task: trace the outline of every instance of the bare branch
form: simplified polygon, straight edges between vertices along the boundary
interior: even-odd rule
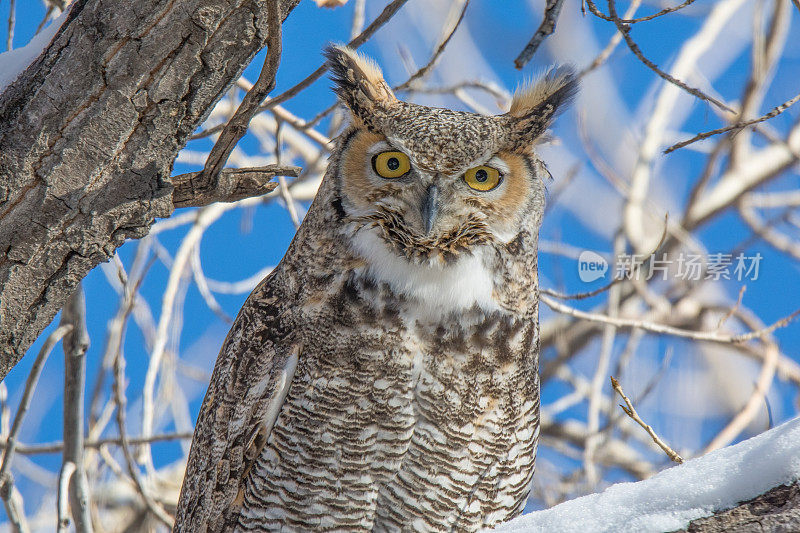
[[[69,529],[70,520],[69,517],[69,498],[68,496],[70,484],[76,469],[76,464],[70,461],[65,461],[62,466],[59,476],[57,499],[57,529],[58,533],[66,533]]]
[[[735,314],[740,307],[742,303],[744,294],[746,290],[746,285],[744,285],[740,288],[735,305],[731,308],[729,312],[724,315],[719,321],[717,327],[718,331],[726,323],[728,319]]]
[[[593,61],[578,74],[578,77],[581,78],[601,65],[607,60],[616,48],[622,39],[622,33],[618,30],[612,37],[607,45],[596,57]],[[626,19],[634,14],[640,5],[642,0],[633,0],[624,15]]]
[[[279,185],[270,181],[274,176],[288,176],[295,177],[299,175],[301,168],[293,166],[268,165],[263,167],[241,168],[224,168],[220,173],[215,187],[211,189],[206,188],[198,189],[195,184],[198,176],[202,171],[178,175],[172,178],[174,186],[173,197],[173,203],[176,208],[205,206],[215,202],[233,202],[246,198],[264,195],[274,190]]]
[[[355,0],[353,16],[351,24],[350,37],[351,40],[358,36],[358,35],[363,29],[364,21],[365,23],[366,0]]]
[[[625,406],[619,405],[628,416],[642,427],[650,436],[653,440],[667,455],[671,460],[677,463],[683,463],[683,458],[664,442],[655,432],[650,425],[646,424],[641,418],[636,411],[628,397],[624,393],[620,384],[612,375],[611,382],[614,389],[620,396],[626,404]]]
[[[378,16],[359,36],[349,42],[348,47],[357,48],[365,42],[399,10],[408,0],[392,0]],[[299,83],[277,96],[271,99],[261,106],[259,110],[264,110],[269,109],[290,99],[309,86],[323,75],[327,70],[327,64],[323,64]]]
[[[24,511],[24,504],[23,499],[19,491],[14,484],[10,473],[7,475],[8,481],[3,481],[3,485],[0,491],[2,495],[7,516],[13,531],[16,533],[29,533],[30,529]]]
[[[68,465],[72,465],[74,472],[68,475],[68,491],[62,495],[68,499],[77,533],[88,533],[92,531],[91,521],[88,511],[90,497],[88,483],[84,466],[84,396],[86,372],[86,352],[89,346],[89,338],[86,326],[85,303],[83,289],[80,284],[61,312],[61,326],[71,325],[72,329],[64,338],[62,345],[64,349],[65,361],[63,424],[63,437],[65,445],[62,462],[62,477]],[[61,491],[59,491],[59,528],[66,530],[68,523],[64,524],[61,520],[67,514],[61,515]]]
[[[14,453],[19,432],[24,418],[30,406],[31,400],[45,363],[56,343],[72,330],[73,325],[61,325],[49,335],[39,352],[26,381],[24,392],[18,408],[7,440],[7,444],[0,469],[0,483],[6,484],[5,476],[8,472]],[[0,491],[4,492],[0,487]]]
[[[445,23],[445,27],[451,26],[441,40],[427,63],[415,72],[402,84],[394,87],[394,91],[401,91],[409,88],[418,80],[424,78],[431,70],[435,65],[456,31],[460,26],[462,22],[469,4],[469,0],[460,0],[460,2],[453,3],[448,19],[454,18],[454,13],[461,3],[461,9],[454,21],[449,24]],[[555,0],[559,2],[564,0]]]
[[[800,260],[800,243],[799,243],[766,223],[752,206],[748,200],[748,196],[746,196],[739,202],[739,212],[743,220],[750,228],[754,232],[761,238],[776,249],[789,255],[796,259]]]
[[[595,485],[599,480],[599,473],[594,465],[595,452],[603,437],[599,432],[600,426],[600,402],[602,395],[602,386],[604,378],[608,371],[617,330],[613,324],[606,324],[603,331],[599,356],[592,380],[587,413],[587,426],[590,436],[587,440],[584,450],[583,460],[587,483],[591,486]],[[620,306],[620,292],[619,287],[614,287],[609,291],[608,306],[609,316],[615,317],[619,314]],[[615,239],[614,248],[615,254],[619,254],[624,248],[623,236],[619,235]]]
[[[600,323],[614,325],[620,327],[643,329],[654,333],[670,335],[683,338],[720,343],[742,343],[747,341],[764,337],[768,335],[778,328],[784,327],[800,314],[800,308],[788,316],[763,329],[740,335],[728,335],[722,334],[717,331],[708,332],[687,330],[667,325],[636,319],[613,317],[606,315],[582,311],[563,304],[545,295],[541,295],[541,300],[553,310],[565,314],[578,318]]]
[[[186,440],[191,439],[193,434],[190,432],[176,432],[154,435],[147,437],[127,437],[126,442],[132,446],[179,440]],[[17,444],[15,450],[17,454],[22,455],[54,454],[64,452],[64,442],[54,442],[29,445],[23,444]],[[110,437],[94,440],[86,440],[84,443],[84,449],[98,449],[102,447],[111,445],[122,446],[122,439],[119,437]],[[4,449],[8,446],[8,442],[0,441],[0,449]]]
[[[768,113],[758,118],[741,122],[724,127],[697,134],[692,138],[675,144],[664,150],[664,153],[667,154],[701,140],[723,133],[740,130],[747,127],[760,123],[775,117],[782,113],[800,100],[800,94],[797,95],[776,107]]]
[[[279,192],[285,204],[291,219],[296,229],[300,227],[301,222],[294,199],[289,189],[288,183],[283,176],[279,176]],[[275,154],[276,162],[279,166],[281,162],[281,152],[282,140],[281,133],[283,121],[276,117],[275,140]]]
[[[547,0],[544,10],[543,19],[539,27],[527,45],[514,61],[516,69],[521,69],[529,62],[544,39],[554,32],[559,14],[564,0]]]
[[[661,16],[681,10],[694,2],[696,0],[685,0],[680,4],[673,7],[663,9],[656,13],[648,16],[632,19],[626,18],[630,15],[626,14],[624,18],[617,20],[624,24],[632,24],[652,20]],[[592,0],[585,0],[593,15],[610,22],[615,22],[614,18],[606,15],[598,10]]]
[[[9,517],[17,531],[27,532],[28,528],[23,509],[21,496],[14,485],[13,475],[8,471],[14,455],[18,436],[24,418],[30,405],[41,372],[48,357],[57,342],[73,329],[73,325],[61,325],[48,336],[39,352],[26,381],[25,388],[10,431],[0,467],[0,496],[3,500]]]
[[[170,529],[173,524],[173,520],[158,502],[153,499],[141,478],[141,474],[135,462],[127,439],[126,418],[126,407],[127,403],[125,393],[125,362],[124,357],[120,348],[115,359],[114,372],[114,392],[117,405],[116,416],[121,445],[129,473],[147,507],[155,517]]]
[[[10,0],[9,14],[7,28],[7,38],[6,45],[7,51],[11,51],[13,47],[13,41],[15,25],[15,21],[16,13],[15,6],[16,0]]]

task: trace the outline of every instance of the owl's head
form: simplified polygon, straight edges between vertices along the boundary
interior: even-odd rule
[[[540,80],[516,92],[509,112],[496,117],[411,104],[397,99],[374,63],[347,47],[329,47],[326,52],[338,96],[352,114],[352,125],[338,138],[335,162],[340,214],[359,231],[366,231],[384,241],[390,250],[416,264],[445,265],[473,252],[477,246],[509,244],[522,230],[537,232],[544,204],[544,181],[548,171],[532,150],[558,112],[576,94],[577,82],[572,70],[565,68],[552,70]]]

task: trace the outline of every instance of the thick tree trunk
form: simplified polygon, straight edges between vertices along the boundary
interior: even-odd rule
[[[107,0],[77,0],[57,35],[42,55],[0,95],[0,379],[4,378],[57,313],[83,277],[127,239],[145,236],[155,218],[169,216],[173,208],[170,174],[176,153],[267,40],[267,2],[280,1],[283,19],[300,0],[139,0],[130,3]]]
[[[751,500],[741,503],[735,508],[718,512],[711,516],[692,521],[686,529],[681,531],[688,533],[695,533],[770,532],[800,532],[800,486],[797,482],[791,485],[781,485]]]

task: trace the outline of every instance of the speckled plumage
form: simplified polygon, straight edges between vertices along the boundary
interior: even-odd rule
[[[521,511],[530,488],[539,428],[538,348],[536,246],[544,202],[545,167],[531,149],[560,106],[575,92],[575,79],[565,70],[548,76],[536,91],[527,91],[509,114],[491,118],[397,101],[376,67],[346,48],[332,48],[328,54],[338,94],[353,114],[353,124],[338,139],[318,194],[281,264],[249,295],[222,348],[198,420],[178,508],[175,531],[281,530],[400,531],[472,531],[504,521]],[[395,149],[408,155],[412,169],[398,179],[382,179],[371,166],[375,153]],[[491,192],[472,191],[463,179],[464,171],[481,164],[502,170],[502,181]],[[435,216],[419,206],[435,200]]]

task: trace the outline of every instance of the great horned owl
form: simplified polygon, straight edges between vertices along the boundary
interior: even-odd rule
[[[281,263],[248,297],[221,349],[197,423],[177,512],[175,531],[196,532],[231,530],[470,531],[497,524],[521,512],[530,488],[539,430],[537,237],[544,206],[546,168],[532,149],[559,109],[574,95],[578,84],[570,69],[557,69],[515,95],[509,113],[490,117],[398,101],[374,64],[347,47],[331,47],[327,56],[338,96],[351,112],[353,122],[336,140],[327,171],[314,202]]]

